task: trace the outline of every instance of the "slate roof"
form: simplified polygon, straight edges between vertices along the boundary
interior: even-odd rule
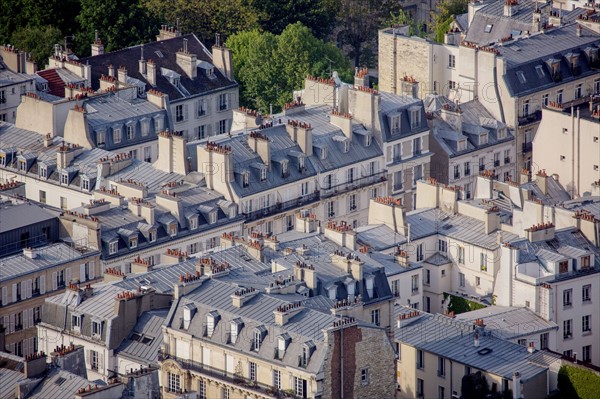
[[[27,380],[22,372],[8,369],[4,368],[0,368],[0,381],[3,381],[0,385],[0,399],[13,399],[16,397],[17,387],[19,383]]]
[[[117,356],[131,359],[131,366],[125,365],[125,369],[133,368],[138,368],[140,361],[150,365],[158,365],[158,352],[163,340],[162,326],[169,312],[168,308],[163,310],[156,310],[145,312],[138,320],[132,331],[115,352]]]
[[[0,233],[3,233],[23,227],[32,225],[56,218],[58,215],[42,207],[32,203],[22,203],[24,204],[12,205],[0,204]]]
[[[82,388],[87,388],[90,383],[90,381],[67,371],[57,369],[52,370],[42,379],[41,384],[34,389],[27,398],[33,399],[64,398],[74,397],[78,390]]]
[[[516,339],[520,337],[535,334],[539,334],[553,330],[558,330],[558,325],[551,321],[546,321],[529,309],[525,308],[498,306],[489,306],[484,308],[463,313],[456,315],[455,319],[460,321],[473,322],[477,319],[483,319],[485,324],[485,329],[492,332],[495,336],[504,339]]]
[[[145,83],[148,90],[151,86],[145,76],[139,72],[139,62],[143,48],[144,58],[156,62],[156,84],[154,88],[168,95],[171,102],[175,102],[186,97],[208,93],[215,90],[237,87],[237,83],[226,78],[215,68],[213,80],[207,76],[203,69],[199,69],[196,79],[190,79],[176,62],[176,53],[183,48],[183,40],[187,40],[189,53],[196,54],[198,62],[204,61],[213,64],[212,54],[193,33],[174,38],[138,45],[99,55],[87,57],[80,60],[83,64],[90,63],[92,71],[92,87],[97,90],[99,86],[99,79],[103,74],[107,76],[109,65],[113,65],[115,70],[123,65],[128,71],[128,76]],[[184,90],[179,89],[168,80],[161,72],[163,68],[174,72],[180,75],[180,84]]]
[[[378,116],[384,142],[389,142],[404,138],[414,134],[421,133],[429,129],[425,112],[423,101],[412,97],[406,96],[395,95],[388,93],[380,92],[379,95],[381,99],[379,109],[380,111]],[[390,118],[395,115],[400,115],[400,131],[391,133],[391,122]],[[420,123],[412,127],[410,117],[411,119],[410,110],[419,108],[420,118]]]
[[[510,380],[515,371],[519,371],[523,382],[547,371],[546,367],[539,366],[529,361],[531,355],[525,347],[496,337],[492,334],[479,334],[480,346],[474,347],[474,331],[473,324],[456,320],[440,314],[434,315],[420,312],[421,315],[400,321],[400,328],[396,327],[394,333],[396,340],[424,351],[441,356],[456,362],[506,378]],[[415,309],[395,305],[395,315],[406,314]],[[489,353],[481,352],[485,348],[489,349]]]

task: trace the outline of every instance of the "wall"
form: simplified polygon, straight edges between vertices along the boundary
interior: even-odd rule
[[[44,135],[50,133],[54,136],[63,136],[65,123],[69,110],[76,105],[82,105],[83,100],[63,100],[53,103],[37,99],[31,97],[23,96],[17,112],[17,118],[15,123],[18,128],[34,131]]]

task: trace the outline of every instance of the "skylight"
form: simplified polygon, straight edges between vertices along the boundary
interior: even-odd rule
[[[545,73],[542,65],[539,65],[535,67],[536,72],[538,76],[538,77],[543,78],[545,75]]]
[[[516,73],[519,80],[521,84],[525,84],[526,83],[526,79],[523,72],[521,71],[517,71]]]
[[[164,58],[164,57],[163,53],[159,50],[155,51],[155,54],[160,58]]]
[[[487,24],[484,30],[485,33],[490,33],[493,27],[493,24]]]

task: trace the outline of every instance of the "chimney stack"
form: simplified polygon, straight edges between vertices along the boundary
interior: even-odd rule
[[[232,64],[232,55],[230,49],[223,44],[221,44],[220,38],[220,34],[216,33],[216,39],[215,44],[212,48],[212,56],[214,65],[224,76],[230,80],[234,80],[234,76]]]
[[[102,42],[99,38],[98,34],[98,30],[95,30],[95,39],[91,46],[91,55],[94,56],[100,55],[104,54],[104,47]]]
[[[153,60],[148,60],[147,63],[146,68],[147,72],[146,78],[149,84],[153,86],[156,86],[156,65]]]
[[[514,372],[513,377],[513,399],[521,399],[521,377],[519,372]]]
[[[480,346],[479,333],[477,332],[475,332],[474,337],[474,347],[478,347]]]
[[[188,41],[185,37],[183,40],[183,49],[180,49],[176,54],[176,61],[179,66],[183,69],[187,76],[191,79],[195,79],[197,76],[197,58],[196,54],[191,54],[188,49]]]
[[[144,58],[144,47],[142,43],[141,48],[141,57],[139,61],[139,73],[143,75],[146,75],[147,71],[147,63],[145,59]]]

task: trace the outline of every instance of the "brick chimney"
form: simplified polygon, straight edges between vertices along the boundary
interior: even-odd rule
[[[147,80],[150,85],[155,86],[156,86],[156,80],[157,76],[156,71],[156,65],[153,60],[149,60],[148,59],[146,69],[147,67],[146,78]]]
[[[257,131],[253,131],[247,136],[247,140],[248,144],[253,151],[261,157],[261,159],[266,166],[270,166],[270,144],[269,140],[267,136]]]
[[[330,123],[337,127],[341,129],[343,133],[348,139],[352,140],[352,135],[353,131],[352,126],[352,116],[348,113],[342,114],[335,109],[331,111],[330,119]]]
[[[234,80],[234,75],[232,63],[232,55],[230,49],[221,43],[220,34],[216,34],[216,39],[215,44],[212,48],[212,52],[213,64],[227,79]]]
[[[354,81],[354,85],[357,86],[369,87],[370,85],[370,80],[368,68],[360,68],[356,67],[355,70]]]
[[[180,132],[165,132],[158,133],[158,159],[154,164],[155,167],[167,173],[177,173],[185,175],[188,173],[186,151],[186,140]]]
[[[286,126],[286,130],[291,139],[299,145],[305,155],[310,156],[313,154],[313,129],[311,125],[297,120],[288,119]]]
[[[123,66],[120,66],[118,70],[118,80],[120,83],[127,84],[128,77],[128,73],[127,69]]]
[[[184,38],[183,41],[183,48],[179,50],[176,54],[176,62],[182,69],[190,79],[195,79],[197,76],[197,58],[196,54],[191,54],[188,49],[188,39]]]
[[[279,326],[283,326],[293,317],[302,311],[302,307],[300,302],[296,302],[291,304],[282,305],[278,307],[273,311],[274,315],[275,323]]]
[[[161,41],[175,38],[181,36],[181,34],[178,29],[174,27],[170,27],[167,25],[161,25],[161,30],[160,28],[159,33],[156,37],[157,41]]]
[[[104,46],[98,35],[98,30],[95,30],[95,39],[91,46],[91,55],[94,56],[100,55],[104,54]]]
[[[518,1],[516,0],[505,0],[504,5],[504,16],[509,17],[511,17],[516,14],[518,10],[517,5],[518,7]]]
[[[147,73],[147,63],[145,59],[144,58],[144,47],[142,43],[141,48],[141,54],[139,62],[139,73],[143,75],[146,75]]]
[[[233,293],[231,296],[232,302],[232,306],[239,308],[243,307],[248,301],[259,293],[259,291],[253,288],[241,288]]]
[[[548,182],[548,177],[545,169],[541,169],[536,175],[536,179],[535,181],[540,190],[542,191],[544,195],[548,195],[548,186],[547,188]]]

